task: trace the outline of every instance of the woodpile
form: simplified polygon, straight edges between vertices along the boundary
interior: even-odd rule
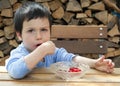
[[[19,43],[20,43],[15,34],[15,32],[13,26],[13,21],[14,13],[16,10],[16,9],[20,7],[22,3],[23,3],[26,1],[33,1],[41,3],[47,7],[50,11],[53,18],[53,24],[74,25],[107,25],[108,27],[108,39],[106,39],[108,46],[107,58],[108,57],[116,57],[120,56],[120,31],[118,21],[118,17],[110,12],[114,11],[114,7],[113,10],[111,4],[106,3],[107,0],[0,0],[0,61],[4,60],[6,58],[4,57],[9,57],[10,51],[16,47],[17,47]],[[110,0],[113,6],[116,4],[115,0]]]

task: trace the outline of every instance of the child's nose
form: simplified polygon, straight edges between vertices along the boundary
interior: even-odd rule
[[[36,37],[37,40],[41,39],[42,37],[40,33],[41,32],[37,32]]]

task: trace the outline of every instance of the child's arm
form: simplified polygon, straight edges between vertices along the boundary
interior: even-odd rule
[[[114,64],[110,59],[105,59],[105,56],[103,56],[98,59],[92,59],[79,56],[75,56],[77,57],[73,58],[73,61],[87,64],[92,68],[94,68],[101,71],[108,72],[108,73],[113,72]]]
[[[36,49],[28,55],[27,56],[23,55],[25,54],[19,53],[19,49],[18,51],[14,50],[11,52],[11,56],[10,58],[6,60],[6,64],[5,65],[8,72],[11,77],[15,79],[20,79],[27,75],[35,66],[36,68],[37,63],[43,59],[46,54],[50,54],[54,53],[54,47],[55,49],[54,43],[50,42],[52,41],[47,41],[49,42],[46,42],[41,45]]]
[[[42,61],[45,56],[51,54],[53,54],[55,51],[55,46],[53,42],[52,41],[48,41],[46,42],[41,45],[28,55],[27,56],[26,55],[24,59],[27,65],[27,66],[30,70],[34,68],[36,65],[37,63],[38,65],[38,62]]]

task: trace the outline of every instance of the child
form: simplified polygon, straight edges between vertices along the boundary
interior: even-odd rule
[[[11,77],[15,78],[16,79],[20,79],[24,77],[35,68],[42,67],[48,67],[52,64],[61,61],[73,61],[82,63],[86,63],[92,68],[94,68],[101,71],[108,72],[108,73],[113,72],[114,64],[111,60],[107,59],[103,59],[105,58],[104,56],[98,59],[91,59],[80,56],[76,56],[75,54],[69,53],[63,48],[57,48],[53,42],[51,41],[50,40],[50,31],[52,23],[51,17],[49,11],[43,6],[37,3],[33,2],[29,2],[27,3],[26,3],[16,11],[14,19],[14,27],[16,31],[18,38],[22,40],[21,44],[15,49],[11,51],[10,56],[11,57],[6,60],[6,64],[5,65],[7,70]]]

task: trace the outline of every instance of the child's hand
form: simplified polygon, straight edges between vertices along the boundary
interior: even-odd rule
[[[97,62],[95,64],[95,69],[109,73],[113,72],[114,70],[114,64],[111,59],[105,59],[105,56],[100,57],[98,60],[97,58]]]
[[[56,48],[54,43],[52,41],[48,41],[42,44],[43,48],[44,50],[45,48],[45,52],[48,54],[53,54],[55,52],[55,48]]]

